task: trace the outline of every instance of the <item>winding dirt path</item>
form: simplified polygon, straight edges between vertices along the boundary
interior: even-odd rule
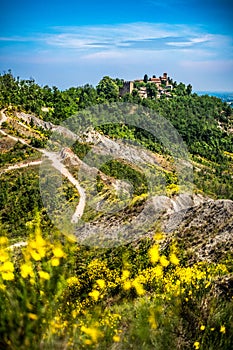
[[[33,161],[25,163],[12,165],[1,171],[0,170],[0,174],[8,172],[8,171],[20,169],[32,166],[40,165],[43,162],[40,160],[36,161]]]
[[[58,153],[52,152],[45,150],[41,150],[42,153],[52,162],[52,166],[56,169],[64,176],[75,186],[79,193],[80,197],[79,202],[73,215],[71,221],[73,223],[77,223],[79,219],[83,214],[86,202],[86,196],[85,191],[78,182],[69,171],[62,162],[62,158],[61,157]]]
[[[57,153],[49,151],[45,149],[40,149],[33,147],[27,143],[24,139],[13,136],[0,129],[1,134],[8,137],[17,142],[19,142],[42,153],[45,156],[52,162],[52,166],[60,172],[64,176],[75,186],[79,193],[80,197],[79,202],[71,219],[71,223],[77,223],[83,214],[85,208],[86,200],[86,196],[85,191],[78,182],[69,171],[62,162],[62,157]],[[24,168],[30,166],[42,164],[42,160],[37,160],[39,161],[34,161],[26,163],[15,165],[10,166],[2,172],[5,172],[16,169]],[[4,114],[5,110],[0,111],[1,117],[0,124],[0,128],[3,122],[7,121],[7,116]]]

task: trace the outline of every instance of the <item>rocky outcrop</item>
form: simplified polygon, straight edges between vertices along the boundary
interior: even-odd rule
[[[33,125],[36,127],[40,127],[44,129],[49,131],[56,132],[59,134],[61,134],[66,137],[74,141],[78,139],[77,135],[76,135],[68,129],[62,126],[53,124],[54,123],[48,122],[47,122],[33,115],[24,113],[22,112],[15,112],[15,116],[19,119],[23,121],[24,123]]]
[[[55,125],[50,122],[47,122],[40,119],[30,114],[28,114],[21,112],[15,112],[15,116],[21,120],[23,120],[26,124],[30,124],[30,123],[36,126],[37,127],[41,127],[46,130],[53,130],[54,126]]]
[[[229,200],[218,200],[214,201],[207,201],[197,206],[189,208],[185,213],[179,226],[174,233],[176,237],[184,249],[193,261],[202,261],[204,260],[217,262],[233,253],[233,201]]]
[[[136,203],[127,205],[122,209],[114,208],[117,210],[113,210],[110,206],[106,206],[106,212],[102,214],[99,218],[91,222],[79,226],[76,231],[76,235],[80,241],[85,241],[89,244],[98,244],[100,241],[102,246],[111,246],[124,244],[133,242],[143,238],[146,236],[153,236],[156,228],[161,229],[167,233],[167,237],[170,237],[179,226],[187,210],[193,207],[197,199],[202,202],[206,200],[204,197],[184,193],[171,198],[165,196],[156,196],[140,200]]]
[[[229,256],[233,253],[233,201],[227,200],[212,200],[196,195],[181,194],[172,199],[165,196],[158,196],[134,207],[132,211],[127,208],[112,215],[105,215],[94,222],[82,225],[78,227],[76,233],[79,240],[89,243],[104,246],[112,246],[116,245],[136,242],[146,236],[153,237],[156,227],[165,232],[165,239],[162,245],[164,248],[175,238],[185,255],[189,264],[199,261],[219,262]],[[200,202],[196,205],[196,201]]]

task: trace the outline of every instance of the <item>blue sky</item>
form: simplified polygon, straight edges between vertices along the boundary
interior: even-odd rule
[[[143,77],[145,73],[158,76],[165,72],[179,82],[192,83],[194,90],[225,91],[233,91],[233,35],[232,16],[233,4],[231,0],[168,0],[164,1],[152,0],[85,1],[75,0],[68,1],[52,0],[30,1],[2,0],[0,18],[0,72],[12,69],[13,74],[22,78],[32,77],[41,85],[55,85],[62,89],[87,83],[96,84],[105,75],[122,78],[129,80]]]

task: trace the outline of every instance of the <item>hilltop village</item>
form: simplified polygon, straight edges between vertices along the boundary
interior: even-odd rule
[[[123,83],[123,87],[121,87],[119,92],[120,96],[123,96],[128,93],[132,94],[134,90],[136,90],[141,98],[146,98],[151,97],[151,94],[153,94],[158,98],[162,97],[160,96],[164,94],[167,98],[171,97],[171,92],[174,86],[173,80],[169,77],[168,77],[167,73],[163,73],[163,76],[157,77],[154,75],[150,78],[146,75],[145,74],[144,79],[137,79],[133,81],[124,81]]]

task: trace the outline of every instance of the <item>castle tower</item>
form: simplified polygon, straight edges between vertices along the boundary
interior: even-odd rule
[[[131,94],[133,90],[134,86],[134,83],[131,81],[126,81],[123,83],[123,87],[121,89],[120,87],[119,95],[122,96],[127,93],[130,93]]]

